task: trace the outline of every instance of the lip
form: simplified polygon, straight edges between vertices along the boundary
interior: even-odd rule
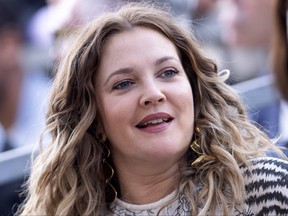
[[[163,112],[159,112],[159,113],[150,114],[144,117],[137,125],[141,125],[144,124],[149,121],[161,118],[166,118],[170,119],[174,118],[172,116],[168,114]]]
[[[168,114],[163,112],[158,112],[160,113],[156,113],[150,114],[144,117],[135,127],[146,132],[153,133],[161,132],[162,131],[166,130],[166,129],[171,123],[173,119],[173,117],[172,116]],[[140,125],[143,125],[148,122],[157,119],[168,119],[170,120],[166,122],[166,121],[161,122],[160,124],[150,125],[147,127],[140,127]]]

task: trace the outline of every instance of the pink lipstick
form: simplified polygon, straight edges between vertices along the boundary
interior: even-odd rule
[[[138,128],[146,132],[153,133],[155,133],[163,131],[170,125],[173,119],[169,114],[161,112],[162,113],[157,113],[148,115],[141,120],[136,126]]]

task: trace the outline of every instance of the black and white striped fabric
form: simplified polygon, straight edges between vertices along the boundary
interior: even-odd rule
[[[246,167],[241,167],[244,176],[247,194],[246,203],[249,208],[252,215],[288,215],[288,162],[275,158],[259,158],[251,160],[251,168],[250,172]]]

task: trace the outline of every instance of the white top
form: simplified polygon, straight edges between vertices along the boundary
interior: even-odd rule
[[[191,210],[191,206],[190,205],[187,197],[182,193],[180,195],[178,199],[177,199],[169,205],[165,206],[167,203],[175,198],[176,192],[177,191],[175,191],[170,194],[156,202],[148,204],[140,205],[136,205],[128,203],[125,202],[117,198],[113,204],[111,205],[111,209],[113,213],[112,215],[124,215],[139,215],[144,216],[157,215],[157,214],[162,207],[166,206],[162,209],[159,215],[184,215],[188,214]]]

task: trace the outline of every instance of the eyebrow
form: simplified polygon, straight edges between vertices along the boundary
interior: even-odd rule
[[[133,70],[132,68],[128,67],[126,68],[121,68],[117,70],[110,74],[104,83],[105,86],[113,76],[121,74],[128,74],[132,72]],[[179,62],[179,60],[174,57],[170,56],[166,56],[156,60],[155,62],[155,66],[157,66],[161,64],[166,61],[171,60],[175,60]]]
[[[126,67],[128,68],[123,68],[119,69],[114,72],[110,74],[104,83],[105,86],[113,76],[121,74],[128,74],[132,72],[133,70],[132,68]]]
[[[174,57],[170,56],[166,56],[162,58],[161,58],[157,60],[156,60],[155,64],[156,66],[161,64],[166,61],[171,60],[175,60],[179,62],[179,60]]]

